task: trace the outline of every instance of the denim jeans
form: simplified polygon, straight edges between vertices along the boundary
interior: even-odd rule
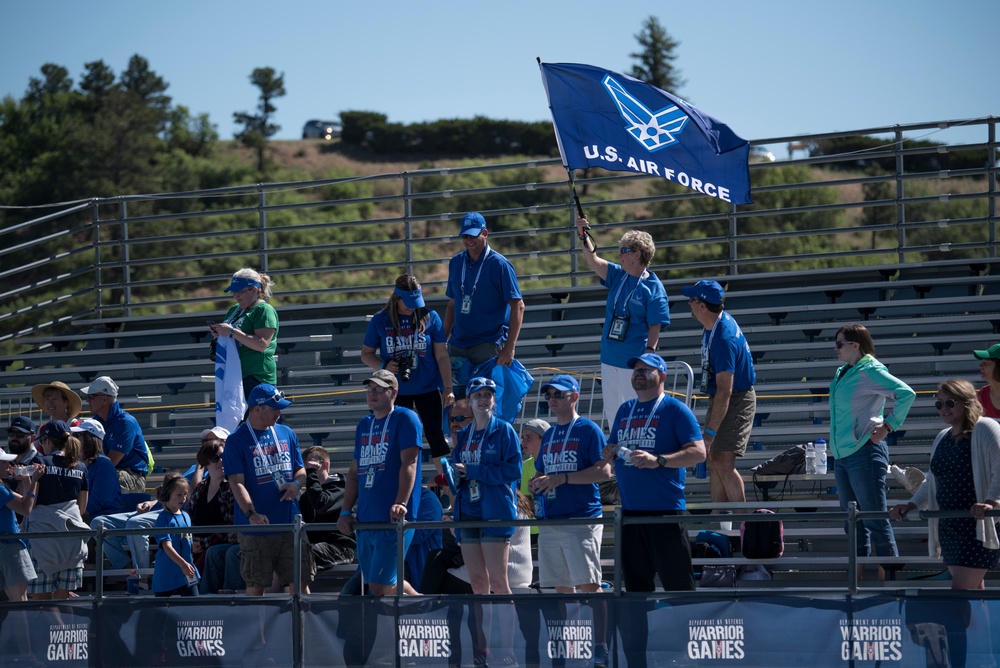
[[[235,591],[246,589],[246,585],[240,573],[240,547],[238,543],[221,543],[208,548],[205,559],[205,566],[200,585],[200,594],[214,594],[223,589]]]
[[[875,444],[869,442],[848,457],[836,457],[834,470],[841,509],[846,511],[851,500],[857,502],[859,511],[877,511],[886,512],[887,506],[885,483],[888,465],[888,446],[883,441]],[[887,518],[879,520],[866,520],[857,523],[857,556],[871,556],[873,545],[878,556],[899,556],[891,523]]]
[[[146,569],[150,567],[149,535],[130,535],[128,536],[106,536],[103,542],[104,553],[111,565],[116,569],[127,568],[130,561],[135,569]],[[145,513],[120,513],[100,516],[92,520],[91,525],[92,530],[99,530],[102,526],[107,529],[138,528],[151,529],[154,525],[161,510],[156,510]],[[125,549],[126,541],[131,555]]]

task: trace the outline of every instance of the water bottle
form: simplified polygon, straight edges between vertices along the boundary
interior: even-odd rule
[[[815,442],[816,460],[816,469],[818,474],[825,474],[828,472],[827,445],[825,439],[819,439]]]
[[[443,456],[440,460],[443,475],[453,496],[458,496],[458,487],[456,481],[455,471],[452,465],[451,458],[447,456]]]
[[[139,594],[139,578],[136,570],[132,569],[126,581],[127,593],[130,594]]]
[[[625,446],[620,446],[617,451],[617,458],[622,459],[627,466],[632,466],[631,457],[633,450]]]
[[[805,457],[805,474],[810,475],[817,474],[817,459],[816,450],[813,442],[809,442],[806,444]]]
[[[545,516],[545,510],[544,495],[535,493],[537,494],[533,494],[534,516],[537,519],[543,519]]]

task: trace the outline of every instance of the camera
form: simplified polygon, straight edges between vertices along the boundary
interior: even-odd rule
[[[415,365],[415,356],[413,352],[409,352],[396,359],[399,370],[398,372],[401,383],[406,383],[410,381],[412,369]]]

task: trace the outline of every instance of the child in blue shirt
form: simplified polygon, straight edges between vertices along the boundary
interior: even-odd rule
[[[164,482],[157,492],[157,496],[163,507],[153,528],[168,530],[156,534],[155,539],[160,551],[154,563],[154,572],[152,582],[152,590],[157,597],[167,597],[172,595],[191,596],[198,596],[198,572],[193,564],[192,545],[192,537],[190,533],[182,533],[182,529],[191,527],[190,517],[182,508],[187,502],[190,489],[188,481],[179,473],[170,473],[164,478]]]

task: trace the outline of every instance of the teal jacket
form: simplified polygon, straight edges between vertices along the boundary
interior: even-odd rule
[[[829,387],[830,403],[830,450],[835,458],[850,456],[868,442],[874,425],[883,421],[893,430],[899,429],[915,399],[915,393],[910,387],[889,373],[887,367],[870,355],[866,355],[853,365],[844,365],[838,369]],[[887,398],[894,399],[894,406],[891,414],[882,416]]]

